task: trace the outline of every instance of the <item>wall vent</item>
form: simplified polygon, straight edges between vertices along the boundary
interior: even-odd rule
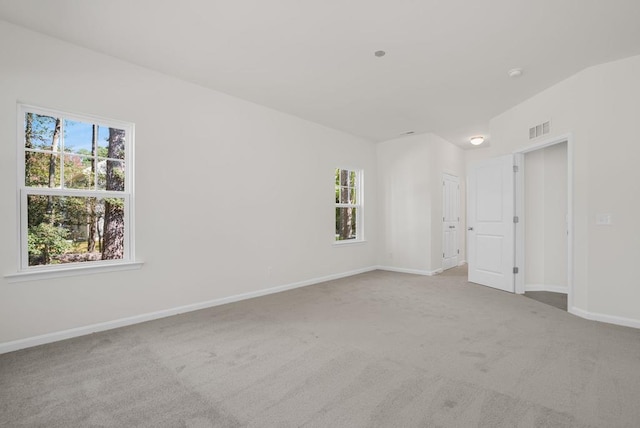
[[[529,139],[534,139],[543,135],[549,134],[550,130],[550,121],[547,121],[529,128]]]

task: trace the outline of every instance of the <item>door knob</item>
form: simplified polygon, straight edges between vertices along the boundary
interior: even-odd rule
[[[448,227],[451,229],[455,228],[455,226],[451,225]]]
[[[468,229],[469,231],[473,231],[473,227],[469,227]]]

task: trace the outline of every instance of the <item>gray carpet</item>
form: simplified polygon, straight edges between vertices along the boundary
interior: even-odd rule
[[[555,307],[567,311],[567,294],[554,292],[542,291],[526,291],[524,296]]]
[[[433,278],[378,271],[272,295],[2,355],[0,359],[0,425],[10,427],[100,427],[465,427],[638,427],[640,423],[640,330],[587,321],[531,299],[467,283],[464,270],[454,269]]]

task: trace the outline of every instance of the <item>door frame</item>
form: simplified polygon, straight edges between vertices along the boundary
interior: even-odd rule
[[[524,233],[526,220],[524,209],[525,197],[524,174],[524,154],[558,144],[567,143],[567,311],[571,312],[573,305],[573,243],[574,239],[573,218],[573,138],[571,133],[561,135],[544,140],[514,152],[514,161],[518,169],[515,181],[515,211],[520,221],[515,224],[515,258],[516,264],[519,268],[519,272],[515,277],[515,293],[524,295],[525,289],[525,244]]]

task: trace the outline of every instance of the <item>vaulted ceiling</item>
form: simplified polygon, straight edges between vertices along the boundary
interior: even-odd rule
[[[388,140],[408,132],[433,132],[465,148],[470,135],[487,134],[490,118],[588,66],[640,54],[640,0],[278,0],[0,0],[0,18],[66,41],[374,141]],[[523,67],[522,77],[509,78],[507,70]],[[386,55],[379,57],[373,53],[384,49]]]

